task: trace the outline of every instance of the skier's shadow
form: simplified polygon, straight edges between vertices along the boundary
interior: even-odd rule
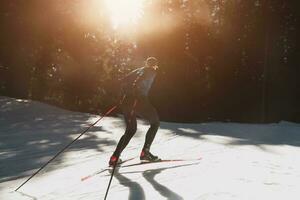
[[[157,181],[155,180],[155,176],[159,174],[163,171],[167,169],[174,168],[182,167],[188,165],[181,165],[173,167],[168,167],[151,170],[147,170],[143,172],[143,177],[152,185],[154,189],[167,199],[170,200],[183,200],[183,198],[179,195],[168,188]]]
[[[119,169],[116,168],[114,173],[114,177],[118,180],[120,184],[124,186],[129,188],[129,200],[145,200],[145,196],[144,191],[140,184],[131,180],[119,173]]]
[[[165,170],[170,169],[178,168],[188,166],[200,164],[197,162],[195,163],[187,164],[183,164],[175,166],[148,170],[144,171],[135,171],[119,173],[119,169],[117,168],[115,169],[114,176],[119,182],[122,185],[129,188],[130,189],[129,196],[128,200],[134,200],[138,199],[141,200],[145,200],[145,196],[144,191],[140,184],[139,184],[124,176],[122,174],[142,173],[143,177],[152,185],[154,189],[160,193],[163,197],[165,197],[170,200],[181,200],[185,199],[183,198],[179,195],[168,188],[157,181],[155,180],[155,176]]]

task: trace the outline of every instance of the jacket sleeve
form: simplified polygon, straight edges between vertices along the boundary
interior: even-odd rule
[[[143,79],[145,75],[145,70],[141,70],[138,74],[138,75],[135,80],[134,80],[132,84],[133,88],[139,87],[138,86]]]
[[[122,81],[122,90],[124,94],[131,95],[136,95],[138,89],[138,85],[139,85],[141,80],[142,80],[144,74],[144,70],[140,68],[131,72],[125,76],[125,77]]]
[[[135,95],[138,95],[147,96],[151,87],[152,84],[155,77],[155,73],[152,68],[143,68],[142,73],[140,73],[138,77],[137,76],[133,84],[133,88]]]
[[[131,90],[133,91],[131,91],[134,96],[138,96],[141,95],[142,91],[141,90],[141,82],[145,79],[146,75],[146,73],[145,69],[141,69],[141,72],[140,70],[137,76],[134,80],[131,86]]]

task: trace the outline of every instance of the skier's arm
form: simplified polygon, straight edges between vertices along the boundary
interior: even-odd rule
[[[132,87],[133,89],[137,88],[137,87],[142,80],[143,80],[143,76],[145,76],[145,75],[144,71],[142,71],[133,82]]]
[[[139,96],[139,84],[142,79],[143,73],[141,73],[133,82],[131,86],[131,91],[134,96]]]
[[[155,75],[152,68],[144,68],[141,74],[139,74],[139,75],[133,83],[133,88],[134,94],[138,96],[141,95],[145,95],[147,96],[149,89],[150,89]]]
[[[143,90],[142,86],[142,82],[146,79],[147,79],[147,76],[149,76],[149,70],[148,68],[144,68],[139,74],[133,82],[132,84],[132,88],[135,94],[138,95],[143,92],[140,90]]]

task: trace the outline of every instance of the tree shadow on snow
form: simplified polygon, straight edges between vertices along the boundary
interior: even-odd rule
[[[82,113],[70,112],[51,106],[37,102],[0,97],[0,182],[30,175],[44,164],[58,152],[77,137],[90,123],[91,115]],[[99,139],[95,134],[100,131],[102,131],[102,127],[93,127],[79,140],[66,151],[72,152],[80,151],[84,149],[93,149],[103,153],[103,146],[110,145],[115,145],[115,141],[107,139]],[[46,170],[52,170],[63,161],[65,152],[48,165]]]
[[[206,136],[221,136],[230,137],[234,139],[230,142],[225,144],[229,145],[283,145],[300,146],[300,125],[295,123],[285,122],[276,123],[272,124],[253,124],[231,123],[212,122],[208,123],[190,124],[183,124],[162,122],[160,128],[161,130],[165,129],[179,136],[189,137],[193,139],[206,140]]]
[[[300,146],[300,125],[296,123],[288,122],[284,122],[268,124],[252,124],[240,123],[218,122],[212,122],[195,124],[189,123],[177,123],[161,122],[160,127],[158,133],[165,130],[170,133],[170,137],[172,135],[187,137],[198,140],[207,140],[206,136],[222,136],[234,138],[228,143],[225,145],[255,145],[259,146],[264,145],[283,145]],[[142,125],[149,125],[147,121],[139,120],[138,123],[138,127]],[[137,132],[137,137],[144,137],[146,133],[142,133]],[[122,121],[118,121],[113,124],[117,126],[121,126]]]

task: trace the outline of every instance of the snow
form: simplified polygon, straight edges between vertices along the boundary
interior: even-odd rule
[[[293,200],[300,199],[300,124],[288,122],[283,122],[271,124],[249,124],[216,122],[193,124],[183,124],[162,122],[152,148],[154,153],[165,159],[193,159],[201,157],[201,161],[193,161],[189,160],[181,162],[157,163],[121,168],[115,173],[107,199],[129,199],[133,200],[148,199],[165,199],[178,200],[182,199],[221,200],[286,199]],[[17,193],[14,190],[61,149],[79,135],[84,129],[97,120],[99,116],[90,114],[67,111],[56,107],[33,101],[0,97],[0,199],[6,200],[39,199],[45,200],[56,199],[103,199],[110,176],[108,171],[104,172],[84,181],[80,179],[107,166],[107,162],[124,130],[124,125],[122,117],[106,117],[37,175],[21,188]],[[136,157],[127,164],[139,162],[138,156],[144,141],[144,137],[148,124],[140,120],[138,131],[122,155],[123,159]]]

